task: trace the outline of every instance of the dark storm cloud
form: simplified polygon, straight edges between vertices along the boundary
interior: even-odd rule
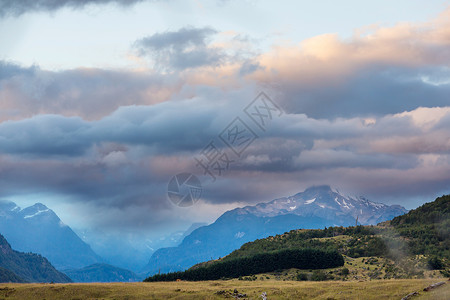
[[[418,160],[416,156],[412,155],[378,154],[366,154],[356,153],[353,151],[329,149],[319,149],[317,150],[304,150],[291,156],[283,155],[283,156],[276,152],[271,152],[267,154],[259,155],[250,154],[244,157],[242,161],[236,164],[235,169],[242,171],[257,171],[271,173],[294,173],[298,171],[315,170],[326,170],[340,168],[362,168],[374,170],[381,169],[410,169],[418,166]]]
[[[0,189],[2,195],[12,195],[18,191],[26,193],[44,192],[73,196],[79,201],[93,206],[121,210],[139,207],[156,221],[159,212],[172,210],[165,194],[168,180],[177,173],[187,170],[201,175],[203,170],[196,168],[193,157],[221,132],[224,128],[254,98],[254,93],[241,88],[225,93],[220,88],[206,87],[196,90],[188,101],[178,94],[174,100],[158,93],[165,89],[170,96],[183,90],[184,83],[176,77],[157,74],[85,69],[51,72],[42,70],[37,67],[26,68],[4,63],[1,81],[2,108],[20,108],[18,120],[0,122],[0,149],[2,153]],[[413,111],[410,115],[376,115],[372,121],[363,117],[333,118],[313,118],[314,108],[307,107],[298,114],[292,114],[290,109],[281,117],[273,121],[266,133],[258,132],[260,136],[232,166],[229,172],[215,184],[205,188],[205,202],[212,204],[224,204],[242,201],[257,202],[295,193],[312,184],[328,184],[346,187],[352,191],[352,183],[362,190],[366,188],[370,195],[386,197],[383,187],[395,194],[395,188],[390,185],[397,176],[402,178],[401,188],[405,188],[409,182],[429,191],[435,188],[441,191],[445,180],[434,178],[433,170],[443,178],[448,178],[438,166],[424,164],[421,155],[427,154],[438,155],[449,152],[448,114],[427,130],[415,123],[411,116],[421,113]],[[425,93],[433,94],[447,86],[427,84]],[[380,82],[391,87],[406,82],[385,80]],[[446,169],[450,163],[441,156],[437,159]],[[323,86],[314,86],[317,95],[329,84],[324,82]],[[430,179],[428,186],[422,181],[423,174],[428,174]],[[121,222],[133,225],[134,219],[127,217]],[[327,115],[330,106],[325,105],[323,116]],[[364,78],[370,88],[370,76]],[[398,97],[399,101],[407,103],[408,99]],[[362,114],[362,107],[353,110]],[[224,151],[227,146],[217,143]],[[109,222],[106,213],[104,222]]]
[[[145,146],[153,153],[158,154],[200,150],[212,139],[218,136],[226,125],[226,120],[220,116],[221,111],[208,102],[191,100],[193,101],[167,102],[151,106],[134,106],[122,107],[110,115],[97,121],[87,121],[77,117],[65,117],[57,115],[40,115],[27,119],[0,123],[0,152],[16,155],[26,154],[37,156],[81,156],[95,144],[106,142],[140,146]],[[290,148],[290,155],[296,155],[305,149],[312,148],[314,138],[332,139],[339,138],[361,138],[365,133],[366,137],[382,134],[380,131],[362,127],[360,122],[331,122],[324,120],[320,121],[308,118],[303,115],[290,115],[286,120],[282,120],[264,137],[255,142],[249,149],[255,155],[268,153],[287,154],[281,145],[288,143],[292,139],[300,139],[302,143],[298,147]],[[406,119],[397,122],[396,130],[392,131],[389,127],[384,129],[393,134],[400,132],[406,137],[406,131],[414,132],[414,128],[408,127],[411,123]],[[270,137],[277,139],[278,143],[273,143]],[[378,127],[383,130],[383,121]],[[222,119],[224,123],[213,122]],[[266,145],[277,145],[272,147]]]
[[[225,48],[216,49],[211,42],[216,33],[212,28],[188,28],[155,34],[135,42],[139,54],[154,59],[159,68],[173,72],[80,69],[51,72],[35,67],[25,68],[9,63],[0,64],[0,196],[28,193],[51,193],[70,196],[101,212],[102,226],[114,225],[114,218],[124,211],[131,211],[120,219],[121,226],[147,224],[161,220],[161,212],[174,210],[166,198],[167,183],[174,174],[187,171],[202,175],[204,170],[196,167],[193,157],[221,132],[236,115],[245,118],[242,109],[251,101],[262,85],[287,112],[272,122],[266,132],[258,131],[259,138],[230,166],[230,170],[214,183],[204,186],[204,200],[208,205],[268,201],[276,197],[292,195],[312,185],[329,184],[359,194],[364,194],[374,201],[397,197],[393,202],[407,204],[411,196],[424,195],[431,201],[430,195],[447,192],[450,179],[450,111],[441,111],[438,107],[450,107],[450,93],[448,55],[444,50],[449,38],[443,33],[412,31],[398,43],[390,37],[403,34],[403,28],[383,31],[388,39],[376,34],[366,39],[344,42],[322,38],[314,46],[284,50],[280,46],[273,54],[235,59],[224,54]],[[227,150],[226,145],[217,143],[221,150]],[[202,66],[217,66],[206,71]]]
[[[188,171],[202,176],[202,170],[196,167],[193,157],[223,130],[229,120],[220,116],[225,113],[212,104],[198,100],[169,101],[151,106],[124,106],[108,116],[96,121],[87,121],[80,118],[49,115],[43,115],[24,120],[0,123],[0,158],[1,162],[0,195],[5,196],[21,193],[54,193],[58,195],[68,195],[96,210],[105,210],[104,217],[94,221],[105,227],[112,226],[111,217],[122,210],[130,212],[120,218],[120,226],[154,226],[156,221],[161,221],[161,213],[168,214],[174,208],[166,198],[167,181],[176,173]],[[423,138],[431,133],[414,123],[409,116],[391,115],[376,119],[368,125],[362,119],[319,120],[300,115],[286,114],[276,122],[249,147],[241,158],[233,157],[236,162],[232,164],[230,170],[214,183],[204,185],[204,202],[211,204],[227,204],[243,201],[255,203],[293,194],[313,184],[327,183],[350,190],[356,184],[375,200],[380,200],[376,195],[386,197],[384,185],[394,194],[398,191],[391,185],[394,180],[403,188],[412,183],[428,191],[434,188],[440,191],[444,188],[443,182],[450,179],[447,172],[450,161],[442,156],[436,165],[423,164],[419,155],[430,151],[413,143],[414,156],[407,147],[391,152],[390,147],[402,144],[401,138]],[[441,143],[437,149],[449,149],[450,131],[444,128],[432,139]],[[449,115],[444,115],[441,121],[436,120],[438,126],[444,125]],[[138,214],[131,213],[132,209],[140,209]]]
[[[2,164],[2,177],[0,181],[1,190],[0,197],[14,197],[22,195],[41,194],[48,195],[40,201],[45,202],[51,200],[53,195],[57,195],[58,201],[62,201],[61,197],[65,195],[71,197],[71,202],[79,208],[88,208],[85,213],[89,218],[93,217],[93,224],[101,224],[104,228],[111,227],[130,226],[136,228],[140,226],[153,227],[157,223],[163,222],[162,217],[163,212],[171,210],[171,204],[165,197],[165,188],[168,179],[164,176],[158,177],[149,166],[141,161],[133,161],[129,160],[124,163],[116,165],[107,165],[102,157],[86,158],[78,161],[60,160],[48,160],[42,161],[23,158],[19,161],[5,157],[0,157]],[[116,221],[110,219],[113,214],[117,217]]]
[[[117,109],[114,113],[99,120],[88,121],[78,117],[65,117],[58,115],[40,115],[27,119],[0,123],[0,152],[19,156],[24,154],[42,157],[59,155],[66,156],[82,156],[95,146],[104,143],[113,143],[144,148],[146,153],[154,155],[198,152],[214,139],[218,140],[218,135],[227,125],[234,113],[239,114],[239,106],[231,104],[220,108],[208,99],[199,98],[191,100],[170,101],[149,106],[128,106]],[[328,163],[330,167],[342,166],[357,167],[381,167],[406,168],[416,163],[415,159],[406,155],[400,159],[394,156],[401,154],[441,153],[447,151],[446,139],[449,133],[445,128],[428,132],[413,122],[412,116],[422,114],[421,109],[404,115],[389,115],[375,119],[370,122],[363,118],[329,120],[309,118],[303,114],[288,114],[272,122],[270,129],[249,146],[241,162],[245,167],[268,171],[295,170],[299,168],[325,167]],[[446,120],[446,114],[441,119],[434,128],[442,127]],[[298,156],[304,152],[309,154],[309,158],[303,160]],[[226,148],[224,143],[215,144],[219,147]],[[435,142],[429,141],[428,136]]]
[[[219,48],[207,46],[212,37],[217,31],[209,27],[201,28],[186,27],[182,28],[177,31],[170,31],[162,33],[157,33],[139,40],[134,43],[134,47],[137,49],[140,56],[150,56],[154,61],[156,67],[167,69],[173,69],[180,70],[208,65],[219,65],[224,55]]]
[[[219,112],[211,109],[205,113],[205,109],[198,108],[199,103],[192,101],[185,103],[168,102],[153,106],[133,106],[121,108],[111,115],[98,121],[86,121],[76,117],[66,117],[54,115],[42,115],[19,121],[9,121],[0,123],[0,152],[18,155],[25,154],[40,157],[59,155],[64,156],[81,156],[95,144],[109,142],[148,147],[150,153],[172,153],[195,150],[200,148],[221,129],[211,125]]]
[[[124,6],[129,6],[139,2],[147,1],[145,0],[11,0],[0,0],[0,16],[9,16],[7,15],[15,16],[19,16],[26,13],[31,12],[38,12],[43,11],[52,12],[62,8],[66,7],[74,9],[80,9],[87,5],[98,4],[106,4],[111,3],[118,4]]]
[[[46,116],[40,116],[16,122],[8,122],[0,123],[0,151],[4,153],[15,153],[16,155],[27,154],[31,154],[36,156],[47,155],[62,155],[66,156],[79,155],[84,154],[87,142],[83,133],[89,126],[79,118],[65,118],[61,116],[53,115]]]
[[[444,107],[449,105],[450,84],[435,85],[425,82],[422,78],[433,71],[407,68],[378,67],[376,68],[367,68],[340,80],[339,84],[332,82],[322,82],[314,84],[299,81],[294,83],[280,82],[281,101],[286,110],[297,113],[304,113],[311,117],[332,119],[340,117],[373,116],[380,116],[414,110],[419,107]],[[450,78],[450,72],[446,71],[445,76]]]

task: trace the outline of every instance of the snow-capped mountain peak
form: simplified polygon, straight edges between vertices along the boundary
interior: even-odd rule
[[[281,215],[292,214],[303,216],[333,217],[340,218],[345,216],[353,218],[362,224],[375,224],[390,218],[390,217],[406,213],[408,211],[400,206],[389,206],[385,204],[371,201],[361,196],[357,197],[345,196],[339,193],[337,189],[332,189],[330,186],[324,185],[322,186],[314,186],[309,188],[302,192],[289,197],[279,198],[267,203],[261,203],[254,206],[248,206],[240,209],[240,214],[252,214],[259,217],[272,217]]]
[[[39,219],[43,217],[47,218],[51,218],[55,220],[60,221],[56,214],[50,209],[48,207],[41,203],[36,203],[36,204],[18,211],[16,212],[24,219],[33,220],[34,218],[39,217]]]
[[[31,206],[22,209],[13,202],[7,201],[0,201],[0,231],[8,240],[13,248],[25,252],[34,252],[45,256],[56,268],[77,268],[101,261],[101,258],[93,252],[89,245],[85,243],[73,232],[71,228],[63,223],[53,210],[41,203],[37,203]]]
[[[212,224],[199,228],[186,237],[178,247],[165,248],[157,250],[150,259],[145,271],[155,274],[161,271],[168,272],[182,270],[202,261],[213,259],[227,255],[247,242],[296,229],[305,229],[322,228],[332,226],[354,226],[358,217],[358,224],[374,224],[391,219],[406,212],[403,207],[394,205],[390,206],[369,201],[363,197],[355,197],[345,196],[327,186],[315,186],[289,197],[278,198],[272,201],[235,209],[225,212]]]
[[[43,210],[39,210],[35,213],[30,215],[25,215],[24,218],[25,219],[34,217],[42,213],[48,212],[49,210],[50,209],[47,209]]]

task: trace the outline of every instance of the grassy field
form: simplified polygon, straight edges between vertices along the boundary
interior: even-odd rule
[[[400,299],[411,292],[418,291],[420,295],[412,299],[450,299],[450,282],[430,292],[422,292],[423,288],[433,283],[444,280],[437,279],[411,279],[389,280],[355,281],[333,281],[315,282],[281,281],[272,280],[254,281],[231,280],[223,281],[191,282],[120,283],[60,284],[0,284],[0,299],[19,299],[23,300],[34,299],[129,299],[233,299],[231,295],[236,288],[239,293],[248,295],[244,299],[261,299],[260,295],[265,291],[269,300],[276,299]]]

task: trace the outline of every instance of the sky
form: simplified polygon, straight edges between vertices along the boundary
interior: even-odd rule
[[[187,228],[192,222],[212,222],[226,210],[295,194],[313,185],[327,184],[348,195],[362,195],[373,201],[403,205],[410,210],[450,191],[450,1],[399,0],[395,1],[344,1],[174,0],[162,1],[116,0],[0,1],[0,198],[26,206],[40,201],[54,210],[66,224],[79,229],[94,229],[103,232],[150,232],[157,234]],[[198,202],[188,208],[174,205],[167,196],[168,184],[174,175],[191,172],[201,180],[202,193]],[[207,173],[201,164],[218,152],[222,170],[212,166]]]

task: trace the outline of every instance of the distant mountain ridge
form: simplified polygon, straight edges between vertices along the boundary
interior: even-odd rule
[[[114,234],[91,230],[81,230],[77,232],[80,237],[92,247],[92,249],[104,259],[104,263],[110,264],[121,268],[130,270],[134,272],[139,272],[148,261],[151,256],[157,249],[161,248],[178,246],[186,236],[199,227],[206,225],[206,223],[194,223],[185,231],[178,231],[160,236],[159,238],[149,237],[139,233],[123,235],[118,234]]]
[[[80,269],[72,270],[68,270],[64,272],[75,282],[132,282],[141,281],[143,278],[140,277],[133,272],[125,269],[120,268],[107,264],[98,263]]]
[[[2,282],[22,282],[26,281],[31,282],[53,282],[64,283],[71,282],[71,279],[64,274],[56,270],[45,257],[37,254],[29,253],[24,253],[13,250],[10,245],[4,237],[0,234],[0,274],[2,278]]]
[[[353,226],[358,218],[358,224],[370,225],[391,219],[396,216],[406,213],[406,209],[398,205],[389,206],[381,203],[372,202],[362,197],[352,197],[344,196],[327,186],[315,186],[293,196],[280,198],[266,203],[261,203],[254,206],[248,206],[227,211],[212,224],[198,228],[188,235],[178,247],[163,248],[156,251],[142,271],[150,275],[160,272],[169,272],[183,270],[197,263],[225,256],[247,242],[301,228],[308,229],[322,228],[332,226]]]
[[[53,211],[43,204],[37,203],[31,206],[22,209],[12,202],[8,201],[0,201],[0,233],[4,235],[11,244],[13,248],[19,251],[38,253],[44,256],[58,269],[80,268],[95,263],[103,261],[90,247],[77,236],[69,226],[65,225]]]
[[[450,258],[450,195],[445,195],[425,204],[391,220],[380,223],[376,226],[327,227],[326,229],[298,229],[246,243],[230,254],[220,259],[207,261],[196,265],[185,272],[178,272],[166,274],[157,274],[143,281],[174,281],[179,278],[183,280],[203,280],[218,279],[222,277],[234,277],[266,273],[267,257],[288,251],[317,250],[337,251],[339,255],[345,255],[350,262],[360,258],[367,262],[364,267],[351,263],[346,265],[346,267],[363,269],[356,277],[360,279],[423,278],[425,271],[439,270],[444,277],[449,277]],[[333,270],[327,270],[323,278],[333,278],[333,280],[348,280],[347,274]],[[275,264],[274,268],[278,268],[278,273],[290,268],[305,255],[300,255],[286,260],[286,267],[280,267],[280,263]],[[265,257],[262,263],[256,264],[260,269],[253,269],[252,258]],[[308,280],[307,270],[312,267],[300,267],[304,275],[302,280]],[[322,259],[326,253],[320,253]]]
[[[311,216],[331,218],[343,221],[348,221],[352,219],[363,225],[374,225],[380,222],[388,220],[396,216],[406,213],[406,209],[398,205],[388,205],[371,201],[362,196],[358,197],[344,196],[337,191],[333,191],[330,186],[324,185],[322,186],[314,186],[309,188],[304,191],[293,196],[276,199],[267,203],[261,203],[254,206],[248,206],[236,209],[240,214],[249,213],[259,217],[272,217],[281,215],[292,214],[300,216]]]

